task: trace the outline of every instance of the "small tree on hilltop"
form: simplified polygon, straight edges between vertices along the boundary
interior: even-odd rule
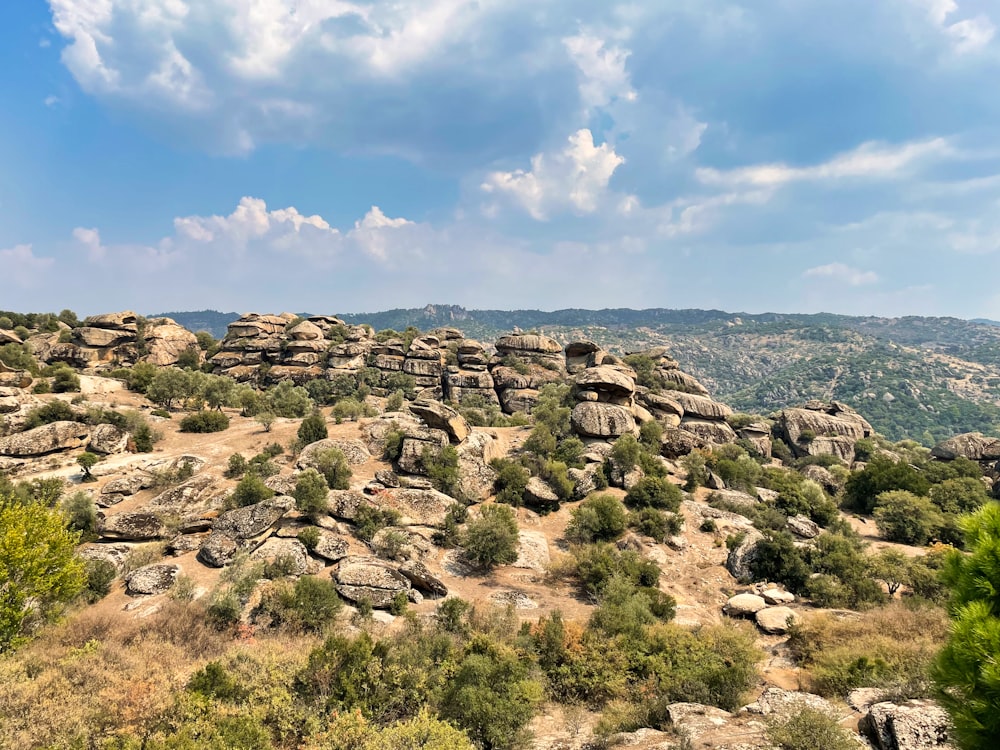
[[[85,452],[77,458],[77,462],[83,470],[83,481],[87,482],[96,481],[91,472],[91,470],[100,460],[99,456],[90,452]]]
[[[480,517],[468,523],[466,530],[462,537],[462,545],[469,560],[484,568],[491,568],[500,564],[508,564],[517,560],[518,538],[518,529],[516,519],[511,508],[505,505],[490,504],[480,506]]]

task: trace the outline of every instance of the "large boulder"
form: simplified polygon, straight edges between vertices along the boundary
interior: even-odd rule
[[[410,411],[425,421],[430,428],[444,430],[448,435],[451,442],[456,444],[464,441],[470,435],[470,428],[464,417],[455,410],[439,402],[426,400],[416,400],[409,405]]]
[[[839,402],[809,401],[800,408],[785,409],[780,413],[777,423],[779,432],[787,441],[798,456],[827,454],[835,455],[849,463],[854,459],[854,444],[858,439],[869,437],[873,432],[871,425],[854,410]]]
[[[326,529],[318,529],[318,540],[312,551],[316,556],[331,562],[335,562],[340,560],[347,556],[350,544],[347,539],[333,532]]]
[[[755,560],[758,553],[758,546],[764,539],[763,535],[755,529],[748,529],[744,534],[742,540],[729,551],[726,562],[726,569],[738,580],[750,580],[752,576],[751,566]]]
[[[694,435],[702,442],[720,445],[735,442],[736,434],[726,421],[715,421],[686,417],[681,421],[680,428]]]
[[[250,555],[251,560],[272,564],[279,563],[285,575],[300,576],[307,572],[309,565],[309,555],[304,545],[296,539],[291,539],[272,537],[267,540]]]
[[[991,461],[1000,459],[1000,438],[985,436],[981,433],[976,432],[957,435],[943,441],[934,446],[931,451],[932,456],[945,460],[952,460],[961,457],[976,461]]]
[[[764,599],[760,596],[748,593],[744,593],[733,596],[729,599],[723,607],[723,611],[728,615],[734,617],[744,617],[754,615],[765,608],[767,605]]]
[[[176,364],[182,354],[189,349],[200,351],[196,335],[167,318],[150,321],[145,333],[146,354],[142,357],[143,361],[162,367]]]
[[[535,353],[542,354],[562,354],[563,350],[562,346],[555,340],[546,336],[533,334],[514,334],[504,336],[496,341],[495,346],[501,356],[508,354],[522,355]]]
[[[353,602],[360,602],[366,600],[375,608],[388,608],[399,593],[408,593],[411,588],[411,583],[403,574],[376,558],[355,557],[342,560],[333,574],[338,592],[345,598]]]
[[[90,441],[90,428],[77,422],[65,421],[58,421],[0,439],[0,456],[21,457],[33,457],[83,447]]]
[[[791,626],[799,622],[801,618],[795,611],[788,607],[782,606],[775,606],[762,609],[757,612],[755,618],[757,626],[767,634],[786,634]]]
[[[83,327],[89,327],[129,331],[134,333],[138,330],[137,323],[137,314],[132,311],[128,310],[127,311],[107,313],[87,317],[83,322]]]
[[[341,451],[350,465],[361,465],[368,462],[372,457],[366,446],[361,440],[353,439],[332,439],[328,438],[311,443],[304,448],[298,458],[297,465],[299,469],[314,468],[318,466],[318,454],[331,448]]]
[[[210,567],[220,568],[231,563],[241,546],[230,535],[220,532],[212,532],[201,544],[197,557],[200,562]]]
[[[123,453],[128,449],[130,436],[128,432],[116,426],[109,424],[99,424],[92,428],[88,450],[97,453],[109,455]]]
[[[213,531],[224,533],[237,540],[251,539],[263,533],[272,527],[289,511],[294,507],[294,500],[289,497],[279,496],[262,502],[228,511],[217,518],[213,525]]]
[[[587,437],[616,438],[626,434],[633,434],[636,428],[634,417],[630,409],[624,406],[609,403],[591,402],[580,402],[574,408],[571,415],[572,427],[577,434]]]
[[[632,397],[636,388],[634,378],[616,367],[606,366],[599,366],[583,370],[575,378],[577,386],[582,390],[594,391],[605,396],[601,400],[626,402]]]
[[[99,516],[99,533],[102,538],[129,541],[144,541],[165,538],[168,533],[168,529],[160,517],[155,513],[144,511],[123,512],[106,517]]]
[[[166,514],[178,515],[222,509],[227,493],[226,489],[212,475],[204,474],[189,478],[157,495],[148,503],[147,507]]]
[[[669,396],[680,404],[686,416],[715,421],[723,420],[733,413],[730,407],[705,396],[688,393],[681,391],[671,391]]]
[[[446,586],[438,577],[434,575],[424,563],[417,561],[408,561],[399,567],[398,572],[409,580],[412,586],[423,593],[435,598],[447,596],[448,590]]]
[[[489,465],[492,460],[503,456],[503,450],[498,441],[487,432],[474,432],[457,448],[459,468],[459,488],[468,502],[481,501],[491,494],[496,477],[496,473]]]
[[[399,525],[410,526],[439,526],[443,524],[449,509],[456,501],[448,495],[432,489],[387,489],[368,501],[379,507],[395,510],[400,513]]]
[[[170,564],[154,564],[139,568],[125,577],[126,592],[131,595],[152,595],[165,593],[172,587],[180,571],[179,566]]]
[[[859,729],[870,738],[878,750],[934,750],[944,748],[954,748],[949,739],[950,723],[947,713],[936,702],[929,700],[916,700],[901,704],[882,702],[870,706],[869,711],[859,722]]]

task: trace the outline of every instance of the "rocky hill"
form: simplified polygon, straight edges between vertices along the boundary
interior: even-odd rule
[[[127,311],[85,319],[25,319],[0,350],[0,512],[15,525],[53,508],[53,524],[32,531],[82,542],[65,568],[87,576],[66,624],[44,627],[76,589],[52,587],[4,615],[0,652],[22,649],[0,663],[0,733],[11,748],[86,746],[238,746],[329,750],[402,746],[399,731],[446,738],[433,748],[515,748],[582,750],[599,747],[760,749],[790,746],[776,738],[825,735],[818,747],[911,750],[948,747],[948,718],[930,696],[928,666],[948,631],[935,572],[943,556],[930,540],[962,544],[957,515],[987,502],[997,483],[1000,439],[971,434],[952,437],[930,451],[885,440],[862,414],[839,400],[805,400],[763,419],[736,412],[660,345],[618,355],[593,340],[511,330],[484,344],[454,326],[396,332],[325,315],[247,314],[230,323],[221,342],[195,336],[168,318],[146,319]],[[38,565],[31,575],[52,575],[53,566]]]
[[[554,312],[471,310],[449,305],[429,305],[424,308],[340,316],[345,322],[401,331],[410,326],[425,330],[443,326],[457,327],[478,340],[491,341],[511,329],[537,330],[564,344],[581,339],[591,340],[617,354],[665,345],[682,368],[698,378],[720,398],[741,411],[765,414],[812,398],[841,400],[862,412],[880,432],[895,440],[911,438],[930,445],[953,434],[971,431],[995,432],[1000,426],[997,387],[1000,382],[1000,329],[986,321],[914,317],[896,319],[831,315],[747,314],[707,310],[563,310]],[[211,331],[219,337],[237,315],[173,313],[169,315],[194,331],[212,321]]]

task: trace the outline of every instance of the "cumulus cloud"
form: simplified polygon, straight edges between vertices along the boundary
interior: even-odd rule
[[[953,20],[962,10],[956,0],[908,0],[913,4],[924,9],[930,22],[948,39],[956,53],[963,54],[976,52],[986,47],[994,38],[996,29],[990,18],[984,14],[959,20]]]
[[[625,161],[608,142],[596,146],[590,129],[581,129],[569,137],[567,146],[560,152],[546,154],[540,153],[531,158],[531,170],[501,171],[490,173],[480,187],[484,192],[508,197],[538,220],[544,220],[554,211],[569,209],[580,215],[596,212],[615,171]]]
[[[24,287],[35,287],[41,278],[55,262],[53,258],[35,256],[32,244],[21,244],[7,249],[0,249],[0,268],[3,268],[5,277],[10,279],[17,285]]]
[[[880,279],[875,272],[861,270],[840,262],[835,262],[829,264],[813,267],[808,269],[802,273],[803,278],[810,278],[825,279],[853,286],[861,286],[875,283]]]
[[[582,33],[563,39],[563,43],[579,71],[579,88],[581,101],[587,109],[604,107],[616,99],[622,98],[627,101],[634,101],[638,96],[632,88],[629,75],[626,70],[626,64],[630,51],[616,46],[608,46],[604,39],[589,33]]]

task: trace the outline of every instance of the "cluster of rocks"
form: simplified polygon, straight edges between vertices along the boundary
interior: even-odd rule
[[[33,355],[39,360],[50,364],[64,362],[75,368],[99,370],[130,366],[142,361],[161,366],[174,365],[188,349],[201,355],[196,336],[169,318],[141,319],[135,312],[126,311],[87,317],[81,326],[73,329],[60,323],[61,331],[33,336],[28,341]]]
[[[131,436],[127,431],[110,424],[88,425],[73,421],[56,421],[25,431],[16,433],[0,438],[0,470],[14,472],[32,459],[55,453],[77,449],[85,449],[97,454],[108,455],[123,453],[131,447]]]
[[[785,409],[779,414],[776,426],[779,436],[788,443],[796,457],[812,456],[827,454],[836,456],[849,465],[855,460],[855,444],[857,440],[870,437],[874,434],[874,429],[863,417],[850,407],[838,401],[826,402],[812,399],[798,408]]]
[[[801,621],[800,614],[787,605],[794,603],[796,598],[793,594],[776,587],[760,587],[756,589],[730,597],[723,607],[723,613],[730,617],[753,619],[760,630],[767,634],[778,635],[787,633],[791,626]]]

